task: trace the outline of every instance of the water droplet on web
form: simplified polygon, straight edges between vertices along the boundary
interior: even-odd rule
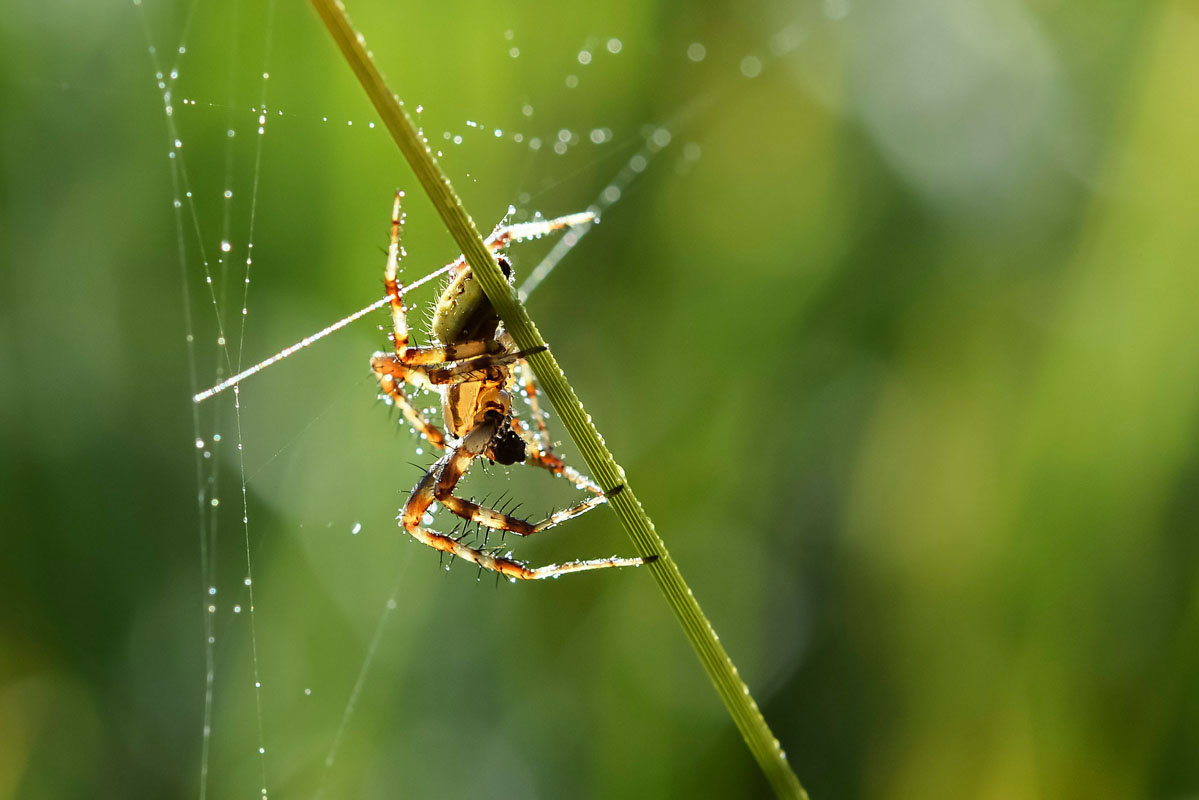
[[[693,62],[697,63],[703,60],[706,55],[706,49],[704,45],[698,42],[694,42],[687,47],[687,57]]]
[[[360,533],[362,529],[362,524],[359,522],[355,522],[351,530],[351,535],[356,535]]]
[[[587,65],[591,63],[592,55],[590,51],[586,50],[582,50],[578,53],[577,58],[578,62],[582,65]]]
[[[622,48],[622,43],[620,39],[616,38],[611,38],[606,42],[606,47],[609,52],[613,54],[617,54],[621,52]]]
[[[565,85],[569,88],[577,88],[579,81],[577,76],[573,74],[570,74],[565,77]]]

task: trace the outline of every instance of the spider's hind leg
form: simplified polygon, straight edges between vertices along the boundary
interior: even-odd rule
[[[530,568],[510,558],[468,546],[450,536],[438,533],[422,525],[423,515],[433,502],[440,502],[455,514],[490,529],[507,530],[526,535],[545,529],[591,508],[606,500],[601,496],[590,498],[583,504],[551,516],[536,526],[453,496],[452,492],[473,461],[484,452],[498,428],[498,422],[479,426],[466,435],[459,445],[448,450],[425,475],[412,493],[401,515],[403,527],[415,538],[429,546],[514,579],[543,579],[568,573],[610,567],[637,566],[645,562],[639,558],[616,558],[569,562],[564,564]]]

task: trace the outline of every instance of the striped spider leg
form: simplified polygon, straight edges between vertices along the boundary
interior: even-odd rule
[[[437,345],[412,347],[401,288],[396,275],[400,258],[401,192],[397,192],[393,206],[390,241],[384,279],[391,306],[393,350],[374,354],[370,363],[383,393],[395,403],[418,431],[444,453],[417,483],[400,515],[401,524],[417,541],[513,579],[546,579],[569,573],[610,567],[637,566],[646,562],[640,558],[616,558],[576,561],[533,568],[496,551],[467,546],[460,538],[440,533],[422,524],[426,513],[435,501],[460,518],[487,529],[527,536],[552,528],[605,502],[618,488],[605,494],[600,487],[551,453],[527,365],[522,366],[526,391],[537,420],[537,434],[513,415],[511,391],[515,384],[513,367],[538,350],[518,351],[464,260],[455,264],[434,313],[430,332]],[[506,465],[525,463],[566,477],[578,487],[592,491],[592,496],[535,524],[456,496],[453,491],[479,456]],[[487,242],[494,253],[513,243],[593,219],[588,213],[553,220],[498,227]],[[426,419],[404,394],[403,384],[437,390],[442,396],[444,432]],[[512,265],[500,255],[500,267],[512,281]]]

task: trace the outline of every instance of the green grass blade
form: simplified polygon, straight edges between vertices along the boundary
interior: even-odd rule
[[[642,556],[658,556],[649,567],[713,684],[776,794],[781,798],[807,798],[807,794],[787,762],[786,757],[733,664],[616,461],[604,444],[550,350],[529,357],[535,375],[598,483],[607,491],[623,484],[624,490],[610,499],[610,504]],[[546,344],[506,279],[427,144],[417,132],[400,99],[387,86],[367,50],[364,39],[354,31],[339,0],[311,0],[315,8],[459,247],[493,306],[520,349],[533,349]]]

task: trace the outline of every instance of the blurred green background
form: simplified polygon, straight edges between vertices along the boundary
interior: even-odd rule
[[[554,216],[587,207],[660,124],[671,139],[528,305],[666,541],[813,797],[1180,798],[1199,794],[1199,338],[1199,10],[1194,3],[952,2],[399,3],[355,0],[349,8],[395,88],[415,110],[477,221],[487,228],[509,205]],[[0,797],[198,797],[202,780],[206,605],[213,604],[213,695],[206,796],[341,797],[765,797],[768,790],[646,572],[604,572],[541,585],[497,585],[460,564],[449,571],[395,527],[394,513],[431,458],[376,399],[366,357],[386,343],[374,317],[245,384],[239,413],[249,524],[245,530],[232,396],[200,407],[198,450],[189,394],[224,368],[203,260],[235,361],[251,218],[254,228],[244,361],[262,358],[379,296],[390,192],[409,188],[406,274],[410,280],[456,252],[311,10],[302,2],[112,3],[8,3],[0,13],[4,270],[0,279]],[[515,550],[535,563],[632,551],[613,516],[603,509]],[[176,235],[168,132],[147,43],[167,70],[195,217],[185,203]],[[542,474],[471,476],[470,493],[510,490],[536,515],[574,496]],[[549,243],[514,248],[517,270],[529,271]],[[245,577],[248,540],[254,580],[253,642]],[[254,133],[265,92],[266,134]]]

